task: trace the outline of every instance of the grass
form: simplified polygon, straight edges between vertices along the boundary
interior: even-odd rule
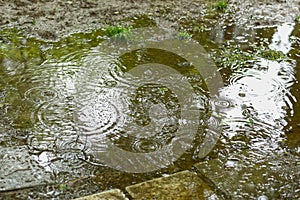
[[[300,16],[297,16],[295,19],[296,22],[300,23]]]
[[[188,39],[192,38],[192,35],[185,31],[179,31],[178,33],[179,39],[185,40]]]
[[[119,40],[123,40],[127,41],[130,40],[131,36],[131,32],[130,28],[119,25],[115,25],[117,26],[110,26],[105,29],[105,30],[108,35],[109,36],[115,39]]]
[[[212,30],[211,29],[204,26],[196,26],[198,27],[194,27],[193,31],[196,32],[204,32]]]
[[[228,6],[228,1],[226,0],[221,0],[219,1],[218,1],[212,5],[212,8],[216,10],[224,12]]]
[[[259,58],[263,58],[269,60],[278,62],[283,60],[287,57],[280,51],[276,51],[271,49],[267,49],[264,47],[258,47],[250,51],[245,51],[236,46],[232,47],[223,47],[214,52],[214,61],[215,61],[217,65],[222,66],[222,67],[231,69],[232,71],[236,71],[244,68],[248,66],[251,66],[251,62],[252,63]]]
[[[246,52],[242,50],[238,47],[225,47],[218,49],[216,53],[215,54],[215,62],[220,66],[231,69],[233,71],[241,69],[245,67],[249,61],[250,61],[254,59],[254,55],[248,52]]]
[[[257,54],[259,56],[266,59],[274,61],[279,61],[285,58],[285,56],[281,51],[277,51],[269,49],[264,49],[260,50]]]
[[[62,192],[66,190],[68,187],[68,185],[66,184],[59,184],[59,186],[58,186],[60,191],[62,191]]]
[[[167,88],[163,87],[158,87],[158,90],[160,94],[164,95],[168,90]]]

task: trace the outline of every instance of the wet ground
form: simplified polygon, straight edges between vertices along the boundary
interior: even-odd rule
[[[7,199],[69,199],[115,188],[123,190],[127,186],[178,172],[195,168],[213,190],[222,191],[219,198],[254,199],[264,195],[270,199],[300,199],[300,83],[300,3],[296,1],[230,1],[224,8],[212,2],[190,1],[88,1],[25,1],[0,1],[0,158],[2,165],[0,172],[0,198]],[[110,35],[106,27],[119,25],[132,28],[128,37],[115,38]]]

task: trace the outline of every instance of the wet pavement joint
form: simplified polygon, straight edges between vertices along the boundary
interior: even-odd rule
[[[176,173],[169,176],[158,178],[137,184],[126,187],[126,192],[130,195],[130,199],[137,200],[143,200],[156,199],[160,200],[169,199],[176,200],[189,199],[193,200],[208,199],[220,199],[217,193],[199,177],[196,173],[187,170],[180,172]],[[76,199],[77,200],[92,200],[97,199],[112,200],[110,199],[122,200],[127,199],[123,193],[118,189],[107,191],[101,193]]]
[[[111,190],[105,191],[100,193],[87,196],[78,198],[74,200],[128,200],[122,192],[121,190],[117,189],[113,189]]]

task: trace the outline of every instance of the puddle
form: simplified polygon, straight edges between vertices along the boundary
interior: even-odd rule
[[[215,65],[201,46],[191,39],[182,39],[174,32],[153,28],[133,29],[134,37],[127,41],[122,38],[107,39],[94,46],[93,42],[85,44],[73,42],[73,38],[65,39],[67,42],[71,41],[71,46],[65,46],[58,42],[46,45],[36,39],[23,39],[21,35],[17,39],[23,40],[24,45],[45,45],[44,49],[36,49],[43,54],[40,60],[26,59],[27,49],[15,47],[15,52],[11,53],[3,48],[2,67],[2,75],[6,80],[1,83],[3,94],[1,100],[3,126],[2,145],[7,147],[11,142],[5,131],[12,129],[26,132],[23,139],[34,162],[38,163],[46,172],[51,174],[52,183],[58,187],[61,185],[83,177],[94,178],[98,172],[104,170],[107,175],[115,173],[114,168],[123,174],[130,173],[140,173],[137,177],[142,180],[152,174],[174,173],[182,167],[175,162],[191,161],[184,163],[191,167],[200,158],[204,158],[212,149],[217,142],[220,134],[218,113],[223,106],[211,105],[211,100],[217,96],[218,89],[222,87],[222,80]],[[8,190],[26,187],[26,185],[17,186],[8,184],[3,186]],[[106,35],[90,36],[93,41]],[[109,187],[119,184],[120,179],[116,179]],[[73,37],[85,40],[81,34],[75,34]],[[134,180],[129,180],[121,184],[133,184]],[[32,182],[30,186],[39,186],[39,183]],[[6,45],[10,48],[10,44],[2,43]],[[70,49],[74,43],[74,50]],[[16,53],[21,56],[15,58]]]
[[[229,16],[224,17],[228,20],[215,26],[207,24],[191,31],[193,39],[179,37],[174,31],[153,28],[133,29],[134,38],[109,38],[103,29],[74,34],[54,42],[28,38],[19,31],[12,29],[1,29],[0,40],[0,140],[1,157],[9,174],[1,173],[0,185],[1,195],[19,198],[73,198],[113,188],[123,189],[127,186],[179,171],[190,170],[198,162],[197,170],[219,189],[234,199],[267,197],[271,199],[300,197],[299,185],[300,173],[299,157],[300,147],[299,82],[300,78],[299,23],[291,22],[277,24],[277,17],[273,24],[260,24],[231,21]],[[154,21],[144,16],[135,18],[148,26],[154,25]],[[21,188],[18,194],[13,192]]]

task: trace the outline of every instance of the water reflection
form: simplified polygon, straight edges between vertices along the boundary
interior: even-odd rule
[[[77,123],[82,124],[89,121],[90,130],[83,127],[80,140],[87,142],[86,154],[91,156],[89,162],[105,165],[121,170],[132,172],[139,172],[152,171],[167,166],[180,157],[182,153],[191,148],[199,123],[200,114],[204,115],[206,111],[207,100],[205,83],[195,66],[176,54],[167,50],[186,43],[179,44],[176,40],[166,41],[158,48],[142,48],[138,46],[123,50],[126,52],[119,57],[119,63],[114,56],[107,56],[103,52],[94,50],[94,54],[90,54],[85,63],[89,70],[82,70],[80,79],[76,79],[79,86],[77,97],[79,107],[82,112],[78,112]],[[96,99],[96,104],[107,102],[113,106],[101,106],[97,109],[94,108],[95,102],[90,100]],[[102,123],[103,130],[95,128]],[[85,103],[92,109],[79,105]],[[198,66],[198,60],[193,59],[194,63]],[[102,116],[107,108],[107,116]],[[154,42],[146,45],[158,45]],[[107,87],[107,82],[114,83]],[[94,116],[95,111],[101,113]],[[88,81],[84,82],[85,78],[89,77]],[[96,124],[92,122],[96,119]]]
[[[202,163],[201,167],[208,175],[213,180],[222,188],[230,193],[234,192],[233,197],[240,198],[254,196],[259,193],[274,198],[281,196],[290,197],[296,195],[295,189],[299,182],[297,178],[300,174],[299,166],[296,163],[297,158],[287,153],[285,128],[289,122],[288,115],[293,115],[295,111],[294,107],[297,103],[296,97],[291,93],[291,89],[296,82],[295,73],[297,66],[295,60],[288,59],[278,60],[273,60],[260,57],[257,57],[252,66],[234,71],[228,81],[228,85],[220,90],[219,99],[224,99],[230,102],[230,106],[220,113],[224,127],[222,135],[221,143],[219,147],[218,159],[213,159],[207,163]],[[273,35],[267,35],[268,38],[261,38],[259,41],[270,40],[269,48],[277,51],[281,51],[287,56],[291,49],[290,35],[295,27],[295,23],[289,23],[280,25]],[[219,177],[206,170],[214,168],[212,171],[219,173]],[[271,188],[277,188],[281,194],[280,194]],[[292,170],[282,170],[289,168]],[[226,169],[222,174],[222,169]],[[271,173],[270,169],[275,172]]]
[[[300,111],[299,113],[300,105],[300,89],[299,85],[300,75],[300,55],[299,50],[300,44],[299,40],[300,36],[300,24],[298,23],[299,24],[295,24],[295,27],[291,34],[290,39],[291,45],[292,43],[291,49],[289,53],[292,58],[296,60],[296,66],[294,70],[295,72],[295,81],[293,85],[291,87],[291,91],[292,95],[296,98],[297,101],[293,104],[293,109],[289,111],[288,120],[288,125],[287,125],[285,130],[287,134],[287,144],[292,150],[295,154],[299,155],[300,151],[300,139],[299,135],[300,131],[300,115],[299,117]]]
[[[237,117],[241,118],[245,117],[245,112],[259,121],[272,125],[278,129],[282,129],[286,124],[285,118],[288,109],[292,110],[294,102],[296,102],[295,97],[290,93],[290,89],[295,80],[294,74],[295,62],[290,60],[278,62],[260,58],[251,69],[244,69],[234,73],[229,80],[229,86],[222,89],[221,96],[233,99],[234,103],[239,106],[226,113],[228,117]],[[290,24],[285,24],[278,28],[278,32],[275,33],[270,48],[274,48],[278,51],[283,51],[287,53],[287,47],[290,45],[282,44],[288,42],[287,38],[290,34],[285,31],[283,36],[279,35],[282,33],[282,28],[288,27],[289,32],[291,32],[293,26]],[[278,43],[278,38],[280,38],[281,43]]]
[[[269,45],[270,49],[273,49],[277,51],[281,51],[285,54],[287,54],[291,49],[290,35],[294,29],[295,25],[294,23],[285,23],[282,25],[278,26],[276,33],[273,36],[271,44]]]
[[[21,102],[24,106],[14,112],[21,113],[22,118],[15,120],[15,114],[10,114],[13,121],[21,128],[25,128],[23,124],[26,117],[28,123],[26,127],[29,132],[26,139],[30,152],[39,163],[57,179],[57,174],[70,172],[83,166],[92,164],[98,166],[111,167],[122,171],[143,173],[165,168],[173,163],[187,151],[196,148],[195,158],[203,158],[210,152],[216,143],[220,134],[218,113],[211,117],[211,112],[214,107],[209,103],[210,95],[214,96],[222,85],[222,81],[215,66],[202,47],[192,40],[182,41],[173,33],[157,29],[145,29],[134,32],[139,40],[128,43],[113,41],[108,41],[96,47],[77,50],[63,55],[50,56],[44,62],[26,68],[13,74],[16,81],[13,86],[18,92],[18,103],[13,98],[10,102],[6,95],[4,101],[11,105],[12,109]],[[69,166],[62,170],[63,163]],[[78,176],[74,174],[66,179]],[[55,54],[55,48],[50,51]],[[201,139],[195,142],[196,137]]]

